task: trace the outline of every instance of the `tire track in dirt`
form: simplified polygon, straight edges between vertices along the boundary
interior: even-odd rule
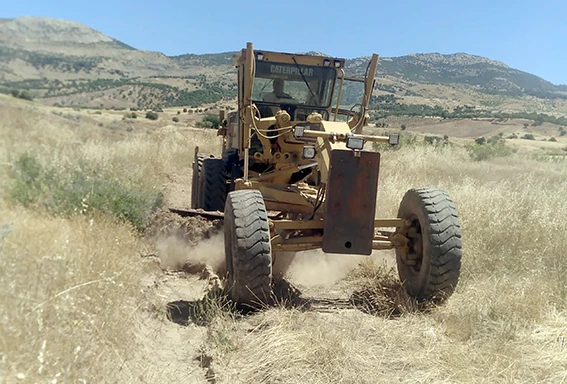
[[[153,253],[143,259],[148,266],[148,274],[142,278],[143,290],[147,298],[147,309],[138,315],[138,337],[143,347],[140,352],[149,368],[145,370],[146,375],[140,378],[141,382],[171,381],[193,383],[215,383],[218,372],[212,357],[206,352],[208,327],[215,313],[208,310],[212,300],[227,300],[222,291],[222,281],[218,276],[224,274],[224,241],[222,220],[210,220],[200,217],[182,217],[167,210],[161,210],[154,215],[145,235],[153,246]],[[366,290],[353,295],[352,286],[342,280],[366,257],[327,255],[320,251],[309,251],[296,254],[284,279],[280,277],[274,280],[273,286],[276,304],[280,306],[324,314],[342,313],[352,310],[378,314],[389,317],[396,314],[396,297],[401,291],[400,285],[391,284],[387,290]],[[374,253],[372,258],[392,265],[393,261],[391,253]],[[245,322],[248,313],[241,310],[239,318]],[[178,195],[176,207],[186,206]],[[170,191],[181,190],[178,185]],[[378,300],[372,295],[380,296]]]

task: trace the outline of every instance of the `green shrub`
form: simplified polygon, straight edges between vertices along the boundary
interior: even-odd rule
[[[555,137],[552,137],[548,140],[551,142],[556,142],[557,141]]]
[[[172,118],[173,122],[177,122],[175,123],[179,122],[179,118],[176,116],[175,116]]]
[[[401,126],[401,130],[406,130],[406,128],[407,128],[405,124],[402,124]]]
[[[158,114],[156,112],[152,111],[147,111],[146,114],[146,118],[150,120],[157,120],[158,118]]]
[[[57,215],[90,214],[89,212],[98,211],[115,217],[120,220],[128,221],[136,228],[141,230],[146,226],[151,213],[162,206],[164,201],[162,193],[153,189],[140,186],[105,174],[103,170],[95,169],[83,164],[73,169],[60,169],[43,167],[35,157],[26,152],[15,162],[13,170],[13,182],[10,189],[10,196],[12,200],[27,207],[43,208],[52,214]]]
[[[219,116],[210,114],[205,116],[204,116],[201,121],[196,123],[196,126],[200,128],[211,128],[218,129],[220,125],[220,123]]]
[[[11,93],[12,96],[18,98],[30,101],[33,101],[33,98],[31,94],[27,91],[23,90],[24,91],[12,90]]]
[[[478,145],[484,145],[486,143],[486,139],[484,137],[480,137],[475,139],[475,143]]]
[[[524,134],[522,137],[522,139],[531,140],[535,140],[535,138],[533,134]]]
[[[498,143],[484,144],[473,143],[475,144],[467,144],[465,147],[468,153],[472,160],[477,161],[483,161],[488,160],[492,158],[499,157],[506,157],[511,155],[513,151],[510,147],[506,146],[502,141]]]

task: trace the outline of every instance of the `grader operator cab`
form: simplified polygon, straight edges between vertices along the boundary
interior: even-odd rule
[[[193,167],[192,208],[223,212],[228,293],[238,303],[256,306],[269,303],[272,297],[273,263],[282,252],[295,252],[321,248],[326,253],[353,255],[370,255],[373,250],[395,249],[399,275],[408,294],[420,300],[441,302],[453,292],[459,277],[461,262],[461,231],[456,208],[446,192],[433,188],[410,189],[403,197],[396,218],[375,218],[380,153],[363,149],[367,142],[398,144],[398,135],[383,136],[363,135],[362,129],[366,122],[368,105],[373,89],[378,56],[372,55],[364,78],[346,77],[344,59],[254,50],[252,42],[233,60],[238,72],[238,110],[225,116],[221,111],[223,125],[217,133],[223,137],[223,157],[205,156],[196,150]],[[361,102],[349,108],[340,104],[344,86],[349,80],[363,83],[364,91]]]

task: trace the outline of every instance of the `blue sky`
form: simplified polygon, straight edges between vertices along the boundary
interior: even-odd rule
[[[244,48],[246,41],[253,41],[256,48],[294,52],[314,50],[341,57],[349,58],[377,53],[382,56],[398,56],[413,53],[446,53],[465,52],[501,61],[512,67],[535,74],[557,84],[567,84],[567,1],[563,0],[488,0],[465,1],[459,0],[349,1],[295,0],[233,1],[217,0],[190,1],[164,0],[162,4],[128,0],[70,1],[29,0],[4,2],[0,12],[0,17],[15,17],[27,15],[60,18],[80,22],[139,49],[159,51],[169,55],[234,51]]]

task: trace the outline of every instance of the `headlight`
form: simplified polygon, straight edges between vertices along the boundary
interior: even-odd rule
[[[300,138],[304,136],[304,133],[305,127],[301,126],[295,126],[294,131],[294,136],[296,139]]]
[[[347,148],[359,150],[362,150],[364,145],[364,140],[361,138],[348,136],[346,140],[346,144]]]
[[[316,150],[314,146],[304,146],[303,149],[303,158],[306,159],[311,159],[315,158],[316,154]]]
[[[394,145],[398,145],[399,143],[399,134],[390,134],[389,137],[389,141],[388,139],[389,144],[393,146]]]

